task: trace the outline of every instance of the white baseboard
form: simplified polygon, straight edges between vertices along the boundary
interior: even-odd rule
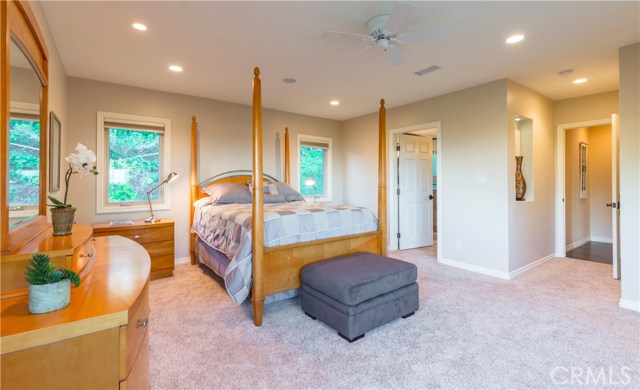
[[[619,306],[622,308],[630,310],[637,312],[640,312],[640,302],[636,301],[628,300],[620,298],[619,302]]]
[[[182,258],[176,258],[174,262],[176,265],[185,264],[190,264],[191,262],[191,258],[189,257],[184,257]]]
[[[566,251],[568,252],[591,241],[591,237],[586,237],[582,239],[573,243],[567,245],[566,247]]]
[[[551,254],[525,265],[509,273],[509,279],[512,279],[526,272],[531,269],[544,263],[555,258],[556,258],[555,254]]]
[[[590,240],[593,242],[607,243],[611,243],[613,242],[611,237],[607,237],[591,236]]]
[[[481,274],[507,280],[510,279],[509,273],[485,267],[470,264],[462,262],[444,258],[439,258],[437,261],[443,264],[454,267]]]

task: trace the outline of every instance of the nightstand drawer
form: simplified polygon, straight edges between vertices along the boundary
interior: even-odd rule
[[[149,254],[152,264],[156,258],[160,256],[169,255],[173,257],[174,253],[174,245],[173,241],[163,241],[161,242],[151,242],[143,243],[142,246],[146,249]]]
[[[125,230],[114,232],[108,233],[111,235],[119,235],[124,237],[129,238],[141,244],[153,242],[164,241],[169,241],[173,242],[173,226],[166,226],[168,227],[163,227],[143,229],[135,229]]]
[[[159,271],[163,270],[172,269],[174,268],[175,259],[174,255],[165,255],[151,258],[151,272]]]

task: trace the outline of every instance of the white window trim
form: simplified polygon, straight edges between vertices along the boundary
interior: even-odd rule
[[[116,213],[149,211],[149,207],[147,201],[130,205],[123,204],[119,205],[108,205],[106,197],[106,183],[108,179],[107,170],[107,163],[108,159],[104,152],[105,148],[105,122],[121,122],[124,124],[160,127],[164,127],[164,136],[163,149],[161,152],[163,156],[163,170],[162,177],[166,178],[171,171],[170,164],[170,120],[168,119],[97,111],[97,168],[98,172],[103,173],[102,178],[96,181],[97,185],[96,194],[96,211],[98,214],[107,213]],[[162,203],[156,202],[152,202],[154,212],[160,210],[170,210],[170,185],[162,185],[164,194]]]
[[[328,144],[327,166],[326,189],[326,195],[322,197],[317,197],[315,201],[324,202],[328,202],[332,200],[332,157],[333,151],[331,138],[310,135],[298,134],[297,137],[296,157],[297,161],[297,180],[295,181],[296,189],[301,193],[300,180],[301,175],[300,171],[301,167],[300,156],[300,148],[302,141],[323,142]],[[305,196],[305,199],[311,200],[313,201],[314,196]]]

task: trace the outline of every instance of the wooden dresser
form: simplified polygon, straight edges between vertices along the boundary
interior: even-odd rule
[[[149,255],[143,247],[131,240],[117,236],[90,239],[91,253],[84,250],[72,250],[82,259],[88,259],[80,269],[73,264],[80,264],[71,256],[72,268],[83,275],[81,286],[71,289],[71,304],[65,308],[49,313],[33,315],[28,313],[28,296],[17,292],[4,294],[1,303],[1,336],[0,340],[1,358],[1,389],[42,389],[53,388],[76,389],[149,389],[149,356],[148,337],[149,299],[148,295],[150,268]],[[50,246],[61,248],[68,242],[81,238],[81,232],[92,231],[89,225],[77,225],[72,236],[44,237],[50,241]],[[13,263],[11,256],[2,256],[3,265]]]
[[[173,273],[175,261],[174,250],[174,221],[167,219],[163,219],[153,223],[147,223],[143,221],[134,221],[132,225],[109,226],[109,223],[95,224],[93,226],[94,237],[114,235],[122,236],[135,241],[142,245],[148,251],[151,261],[151,280],[171,276]]]

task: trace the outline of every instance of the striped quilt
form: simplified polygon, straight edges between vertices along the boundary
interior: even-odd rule
[[[305,202],[264,204],[264,247],[270,247],[374,231],[377,229],[377,220],[371,211],[365,208],[355,206],[333,205]],[[249,294],[251,286],[251,229],[252,221],[251,204],[235,204],[213,205],[209,197],[196,201],[193,225],[191,231],[199,236],[201,240],[211,247],[227,255],[232,260],[223,276],[227,291],[236,304],[241,304]]]

